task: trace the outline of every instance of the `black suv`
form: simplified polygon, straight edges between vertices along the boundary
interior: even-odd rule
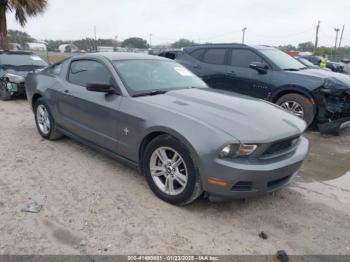
[[[311,69],[285,53],[275,48],[266,46],[250,46],[239,44],[209,44],[207,45],[198,45],[184,49],[183,53],[177,57],[176,61],[182,64],[204,80],[210,87],[239,93],[270,101],[302,118],[309,124],[316,123],[321,132],[337,132],[342,124],[350,120],[350,77],[345,75],[317,69]]]
[[[0,50],[0,100],[10,100],[12,97],[25,94],[24,82],[26,75],[30,72],[34,72],[42,69],[48,66],[48,64],[35,54],[30,52],[22,51],[16,51]]]

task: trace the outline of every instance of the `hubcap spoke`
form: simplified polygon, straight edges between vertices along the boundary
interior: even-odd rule
[[[288,111],[301,118],[304,118],[304,111],[301,105],[298,103],[294,101],[288,101],[286,102],[285,102],[280,106],[284,109]]]
[[[154,166],[155,167],[151,167],[151,172],[152,176],[159,176],[157,177],[165,175],[166,171],[164,167]]]
[[[163,164],[167,164],[169,161],[168,156],[167,158],[166,151],[163,149],[158,149],[156,152],[157,155],[159,159]]]
[[[177,182],[182,186],[185,186],[187,182],[187,177],[179,172],[175,172],[174,177]]]

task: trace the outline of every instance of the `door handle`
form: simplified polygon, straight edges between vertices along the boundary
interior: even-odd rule
[[[70,93],[69,90],[64,90],[64,93],[69,94]]]
[[[235,76],[236,75],[235,71],[231,70],[227,72],[229,73],[227,74]]]
[[[202,68],[198,65],[194,65],[193,68],[198,69]]]

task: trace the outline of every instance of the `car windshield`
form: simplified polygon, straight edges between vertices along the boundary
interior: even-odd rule
[[[164,92],[176,89],[191,88],[195,87],[202,88],[206,88],[207,86],[203,81],[183,66],[173,61],[153,60],[119,60],[113,62],[119,74],[130,93],[134,95],[155,91],[164,91]]]
[[[261,49],[260,52],[264,54],[267,57],[278,67],[283,70],[284,70],[296,71],[307,68],[303,64],[294,58],[284,52],[281,51],[277,49]]]
[[[299,61],[307,66],[312,67],[316,66],[315,65],[311,63],[311,62],[304,58],[299,57],[298,59]]]
[[[11,66],[15,67],[22,66],[30,66],[45,67],[49,65],[39,57],[40,56],[29,54],[1,54],[0,57],[0,65],[7,66]]]

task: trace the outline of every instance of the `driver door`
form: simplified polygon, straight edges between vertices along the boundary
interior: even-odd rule
[[[264,99],[268,98],[270,87],[271,72],[267,71],[264,75],[249,67],[250,63],[256,62],[265,63],[262,57],[257,54],[251,50],[247,49],[238,48],[231,50],[228,69],[228,76],[229,74],[231,84],[230,87],[232,91],[250,96]]]
[[[58,109],[62,117],[64,128],[76,135],[113,152],[117,152],[118,146],[117,127],[118,129],[118,111],[121,101],[121,96],[115,94],[111,94],[88,91],[86,88],[87,84],[92,83],[110,84],[112,86],[116,87],[115,81],[112,74],[103,62],[95,60],[85,59],[80,60],[73,60],[68,69],[67,79],[65,89],[59,102]]]

